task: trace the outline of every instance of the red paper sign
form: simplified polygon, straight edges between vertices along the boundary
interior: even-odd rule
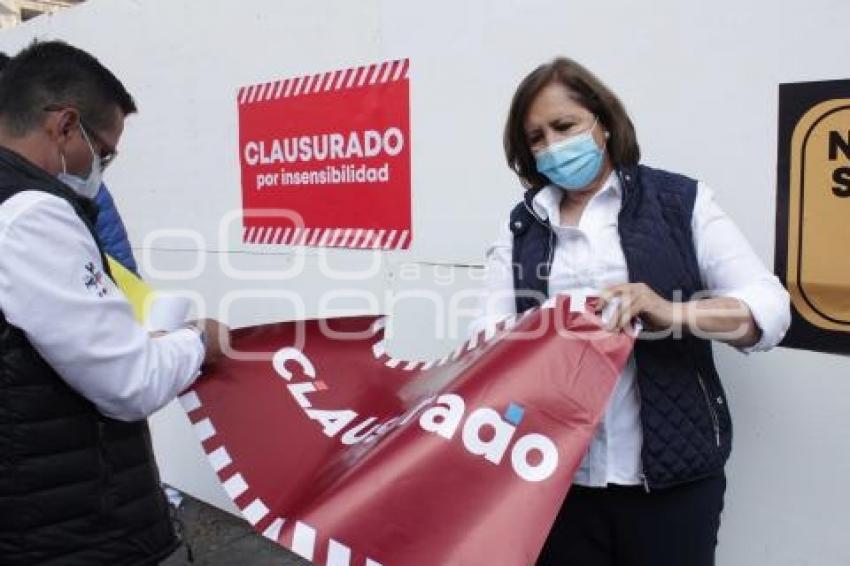
[[[282,80],[240,88],[238,93],[240,158],[243,202],[243,242],[248,243],[384,249],[408,249],[411,239],[411,195],[408,59]]]
[[[479,334],[439,362],[407,362],[387,356],[382,339],[382,319],[367,317],[285,323],[234,331],[233,344],[245,360],[226,359],[180,398],[227,493],[257,531],[311,560],[328,565],[425,565],[533,564],[590,441],[633,343],[631,337],[601,332],[598,318],[589,311],[571,312],[563,301],[555,308],[537,309],[501,327],[494,335]]]

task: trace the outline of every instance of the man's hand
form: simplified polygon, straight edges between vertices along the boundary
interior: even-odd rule
[[[220,359],[226,346],[229,345],[230,328],[214,319],[202,319],[188,323],[187,327],[195,329],[199,332],[204,343],[205,351],[205,358],[203,364],[205,366],[213,364]]]

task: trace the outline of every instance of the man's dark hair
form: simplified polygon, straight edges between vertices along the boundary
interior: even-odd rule
[[[60,41],[35,42],[10,59],[0,75],[0,123],[9,134],[22,136],[43,123],[45,109],[72,107],[79,111],[82,122],[96,130],[105,130],[113,125],[115,108],[120,109],[124,116],[136,112],[136,103],[120,81],[94,57],[86,52]]]
[[[622,103],[613,92],[592,73],[575,61],[564,57],[560,57],[538,67],[522,80],[513,97],[504,132],[503,144],[508,165],[520,178],[527,187],[536,189],[544,186],[550,182],[538,169],[526,137],[524,123],[531,105],[541,91],[550,84],[559,84],[564,86],[576,102],[593,114],[610,134],[606,147],[612,165],[616,168],[628,165],[636,165],[640,159],[640,151],[634,127]]]
[[[0,72],[2,72],[5,67],[10,59],[9,56],[2,52],[0,52]]]

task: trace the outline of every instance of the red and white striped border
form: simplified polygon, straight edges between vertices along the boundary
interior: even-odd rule
[[[409,59],[401,59],[386,62],[303,76],[240,87],[237,94],[238,105],[243,105],[285,98],[319,93],[333,90],[337,91],[398,81],[407,79],[409,71]]]
[[[541,307],[535,307],[526,311],[521,315],[511,315],[491,324],[484,329],[474,334],[460,344],[452,351],[441,358],[422,361],[401,359],[390,356],[387,352],[385,340],[383,335],[386,323],[386,317],[378,318],[373,325],[372,330],[378,341],[372,345],[373,357],[388,367],[408,372],[423,372],[456,361],[470,353],[502,338],[522,320],[530,316],[541,308],[550,309],[555,307],[555,301],[549,301]],[[582,308],[585,303],[581,301]]]
[[[334,247],[356,249],[378,249],[382,250],[399,249],[405,249],[409,244],[411,236],[411,230],[398,230],[351,228],[284,228],[277,226],[250,226],[243,229],[243,242],[250,244],[283,245],[319,247]]]
[[[267,505],[252,491],[250,486],[233,461],[225,445],[218,440],[216,429],[211,419],[203,414],[202,402],[196,392],[190,391],[179,398],[181,404],[193,423],[193,428],[203,448],[227,495],[239,509],[245,520],[256,528],[262,523],[263,529],[263,536],[282,545],[281,530],[287,519],[272,514]],[[292,551],[310,561],[314,560],[318,543],[316,529],[303,521],[296,521],[290,547]],[[329,537],[325,565],[330,566],[352,566],[351,548]],[[367,558],[363,564],[367,566],[382,566],[378,561]]]

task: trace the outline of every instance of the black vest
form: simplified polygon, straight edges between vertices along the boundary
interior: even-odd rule
[[[642,464],[647,487],[664,488],[717,474],[722,470],[731,450],[732,428],[726,398],[714,364],[711,342],[688,335],[680,339],[637,340],[635,351],[643,433]],[[686,301],[703,288],[693,242],[691,223],[697,188],[697,181],[676,174],[641,166],[619,171],[623,192],[623,202],[618,218],[618,230],[631,282],[644,282],[666,300]],[[512,212],[509,226],[513,233],[513,270],[517,312],[521,313],[540,304],[548,295],[548,277],[551,266],[555,235],[548,222],[533,214],[531,204],[535,193],[530,190]]]
[[[93,404],[70,388],[36,351],[22,331],[8,323],[0,311],[0,563],[5,566],[60,565],[142,565],[158,563],[178,546],[160,484],[146,421],[125,423],[102,416]],[[14,153],[0,147],[0,204],[23,190],[41,190],[68,201],[98,241],[92,228],[97,210],[91,201],[77,197],[69,188]]]

